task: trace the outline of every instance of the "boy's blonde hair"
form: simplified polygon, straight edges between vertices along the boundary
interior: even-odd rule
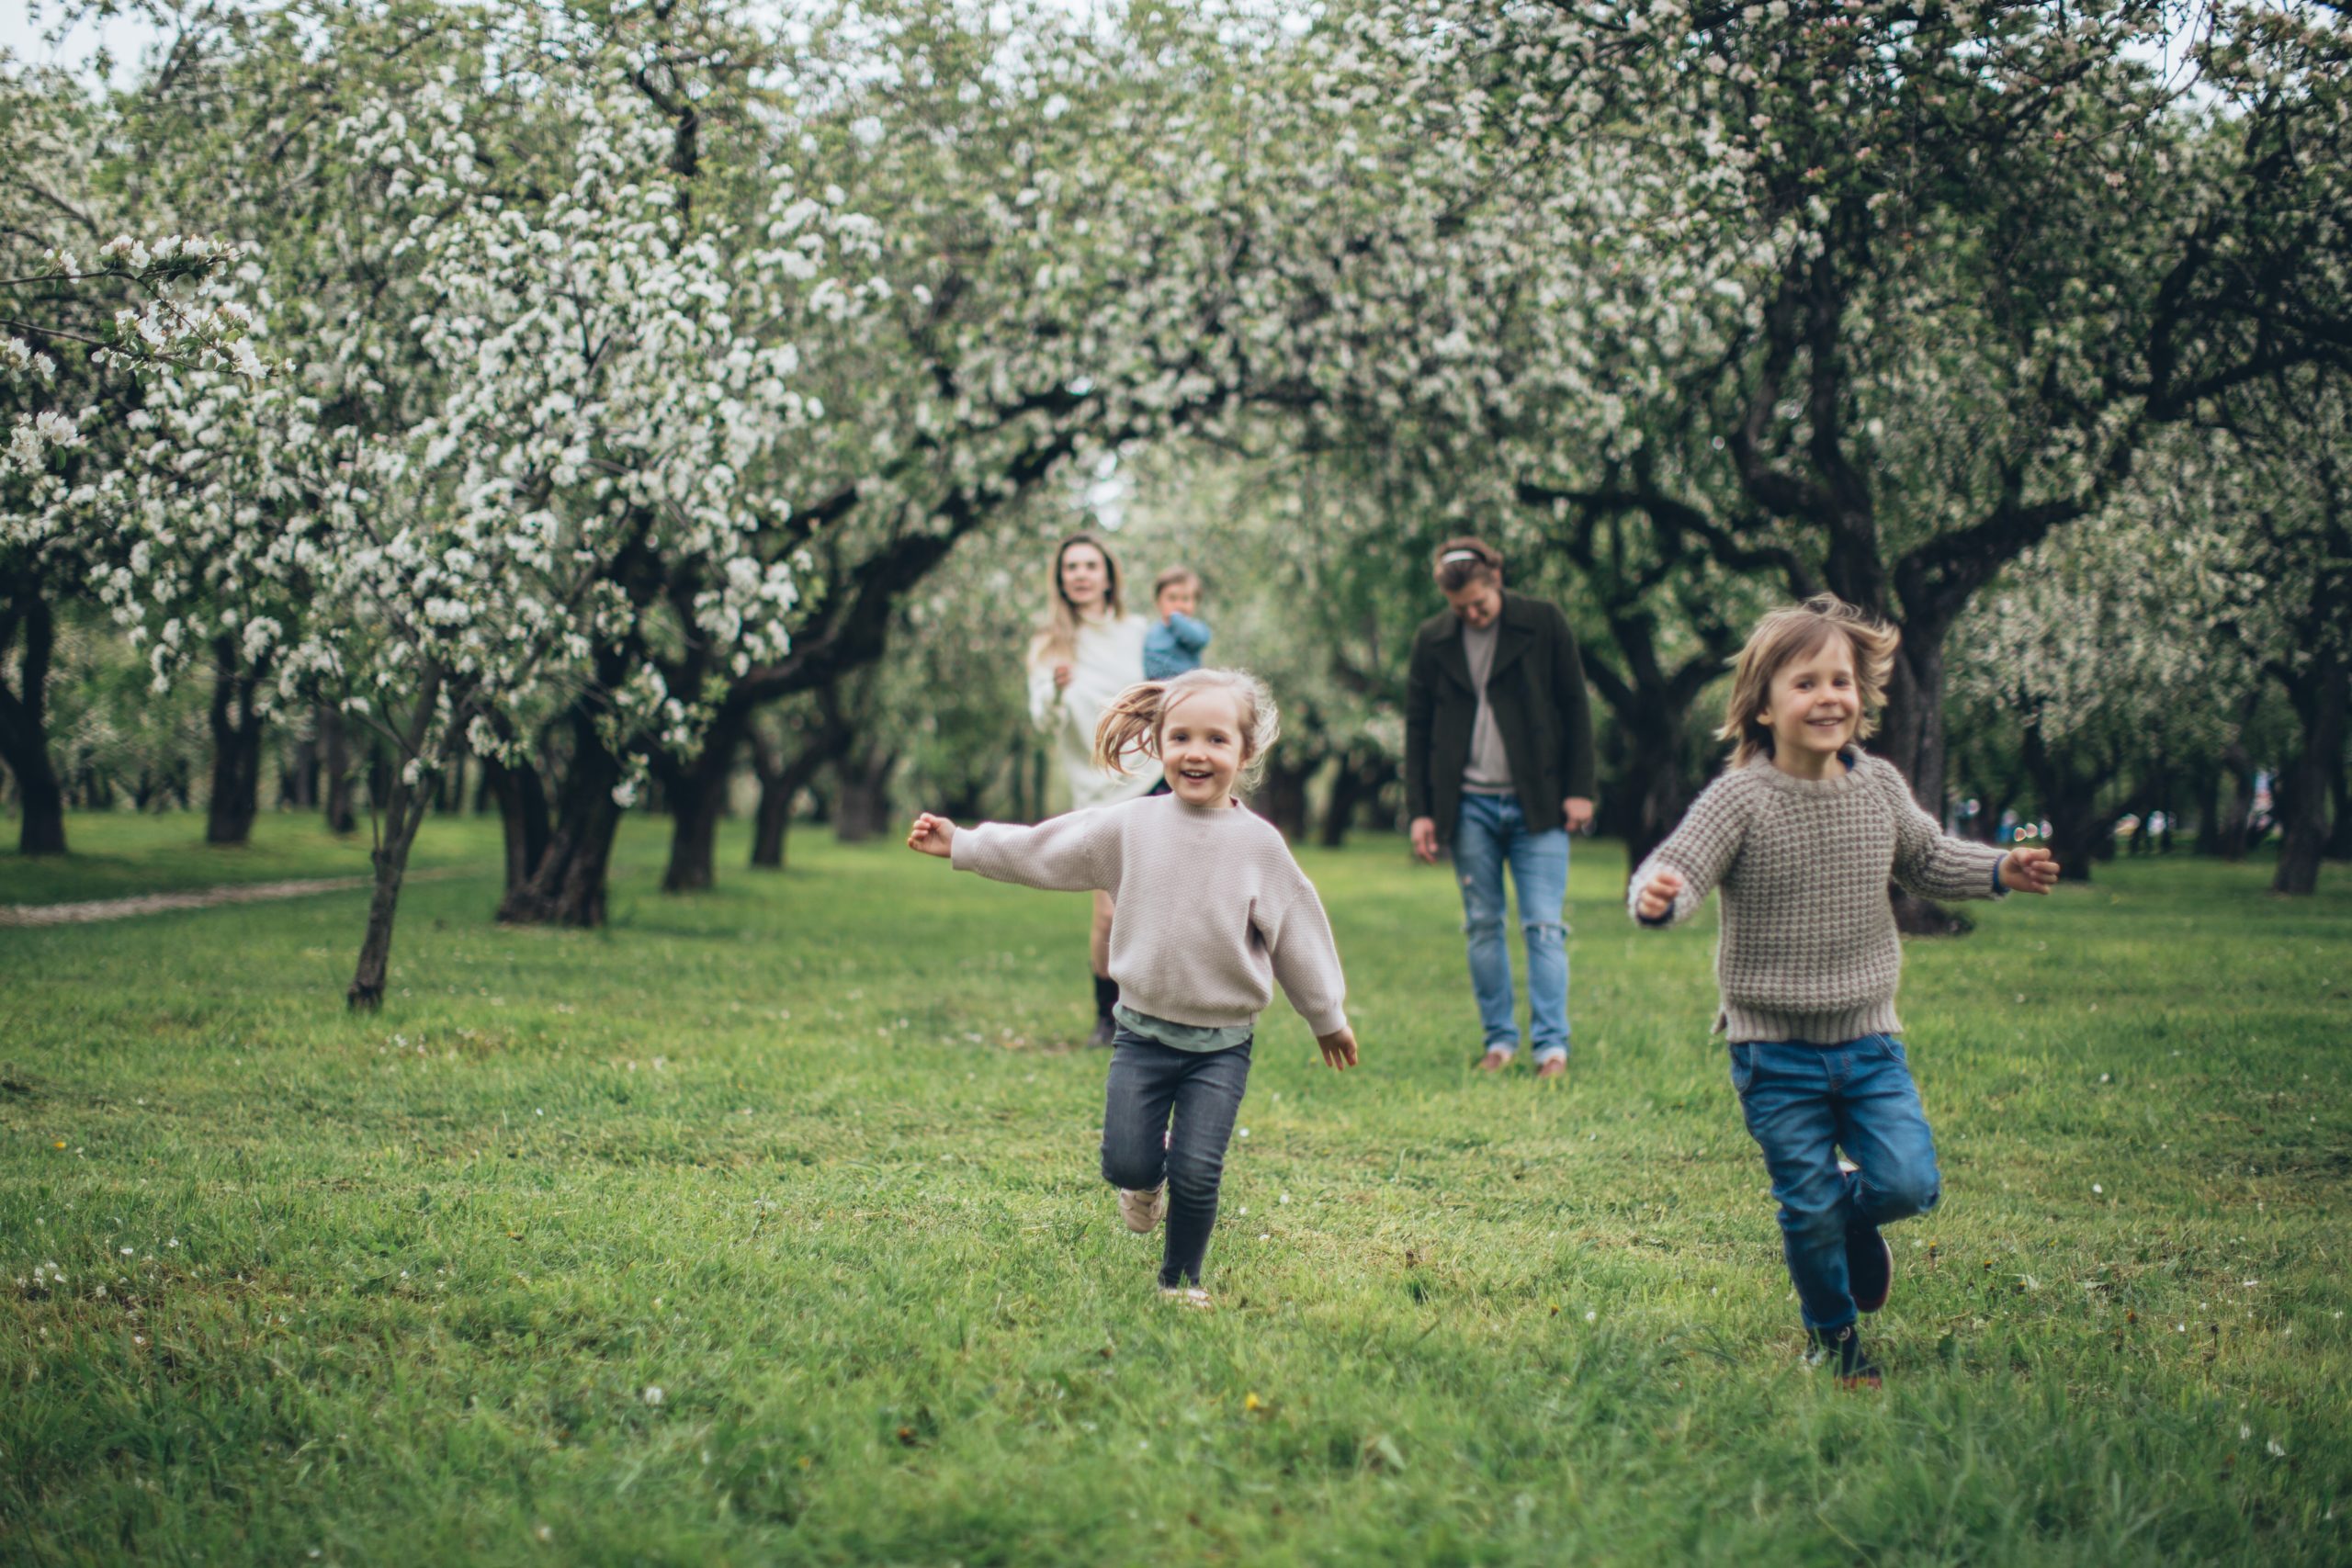
[[[1097,727],[1093,753],[1095,766],[1123,776],[1130,773],[1125,760],[1138,753],[1159,761],[1159,736],[1165,714],[1186,698],[1210,689],[1228,691],[1236,698],[1243,759],[1236,781],[1243,790],[1254,789],[1267,754],[1279,737],[1279,714],[1267,686],[1255,676],[1238,669],[1201,668],[1161,681],[1147,681],[1126,687],[1106,708]]]
[[[1853,652],[1861,713],[1854,738],[1863,740],[1874,733],[1901,636],[1894,628],[1830,593],[1822,593],[1795,605],[1770,612],[1760,619],[1736,660],[1734,684],[1716,739],[1733,744],[1731,765],[1736,767],[1774,752],[1771,730],[1758,716],[1769,708],[1771,679],[1789,663],[1815,653],[1831,636],[1843,636]]]
[[[1175,565],[1161,570],[1155,578],[1152,584],[1152,592],[1154,602],[1170,587],[1188,582],[1199,588],[1201,584],[1200,575],[1188,566]]]

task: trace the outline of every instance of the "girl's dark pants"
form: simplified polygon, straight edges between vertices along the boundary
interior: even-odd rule
[[[1165,1180],[1169,1188],[1163,1259],[1159,1278],[1163,1288],[1198,1283],[1216,1213],[1224,1158],[1246,1087],[1252,1042],[1212,1053],[1177,1050],[1122,1028],[1117,1032],[1107,1080],[1102,1156],[1102,1177],[1115,1188],[1149,1191]]]

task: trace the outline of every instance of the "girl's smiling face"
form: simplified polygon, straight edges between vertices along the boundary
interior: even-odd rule
[[[1167,782],[1179,799],[1193,807],[1222,807],[1229,801],[1233,780],[1247,760],[1238,697],[1228,690],[1212,687],[1188,694],[1161,715],[1159,735],[1160,756]]]
[[[1782,771],[1804,777],[1827,777],[1838,753],[1851,742],[1862,712],[1852,645],[1841,631],[1826,636],[1814,650],[1789,660],[1770,677],[1767,709],[1758,718],[1773,733],[1773,761]]]

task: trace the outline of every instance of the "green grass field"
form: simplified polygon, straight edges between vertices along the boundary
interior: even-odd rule
[[[1713,1043],[1709,930],[1637,933],[1618,910],[1619,850],[1581,845],[1571,890],[1577,1058],[1564,1085],[1480,1078],[1452,886],[1388,843],[1303,857],[1335,915],[1365,1066],[1329,1075],[1294,1014],[1268,1014],[1210,1262],[1214,1314],[1166,1308],[1150,1289],[1158,1242],[1126,1235],[1093,1170],[1104,1059],[1063,1045],[1087,1023],[1083,899],[991,886],[886,844],[848,850],[799,831],[789,874],[753,877],[729,840],[714,895],[660,896],[661,824],[632,821],[606,932],[497,930],[494,823],[429,824],[425,863],[477,868],[410,887],[380,1016],[344,1013],[362,893],[0,934],[0,1558],[12,1562],[1620,1562],[2343,1563],[2352,1552],[2351,874],[2296,904],[2266,896],[2264,869],[2173,861],[2100,866],[2095,886],[1984,909],[1974,937],[1911,947],[1903,1010],[1945,1168],[1944,1206],[1896,1230],[1897,1294],[1871,1330],[1889,1386],[1859,1395],[1805,1371],[1764,1179]],[[74,820],[104,875],[75,888],[0,855],[0,903],[186,885],[200,823]],[[265,819],[269,875],[333,874],[306,826]]]

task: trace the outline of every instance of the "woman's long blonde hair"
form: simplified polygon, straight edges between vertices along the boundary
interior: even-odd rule
[[[1132,773],[1126,762],[1138,754],[1157,761],[1162,760],[1159,739],[1165,715],[1185,698],[1211,689],[1228,691],[1236,699],[1243,753],[1237,783],[1244,791],[1254,789],[1267,754],[1279,738],[1279,713],[1265,682],[1245,671],[1202,667],[1163,681],[1147,681],[1125,687],[1104,710],[1096,730],[1093,753],[1095,766],[1123,776]]]
[[[1061,539],[1049,560],[1047,614],[1032,641],[1028,660],[1034,666],[1070,661],[1076,656],[1080,615],[1064,592],[1061,580],[1063,562],[1068,550],[1081,544],[1096,549],[1105,563],[1106,582],[1103,604],[1108,615],[1114,619],[1124,617],[1123,578],[1114,556],[1099,536],[1090,531],[1079,531]]]
[[[1734,684],[1716,739],[1733,744],[1731,765],[1736,768],[1773,751],[1771,729],[1758,716],[1770,707],[1771,678],[1789,663],[1815,653],[1832,635],[1843,635],[1853,652],[1861,712],[1854,738],[1859,741],[1874,734],[1901,636],[1894,628],[1832,594],[1823,593],[1766,615],[1758,623],[1736,661]]]

